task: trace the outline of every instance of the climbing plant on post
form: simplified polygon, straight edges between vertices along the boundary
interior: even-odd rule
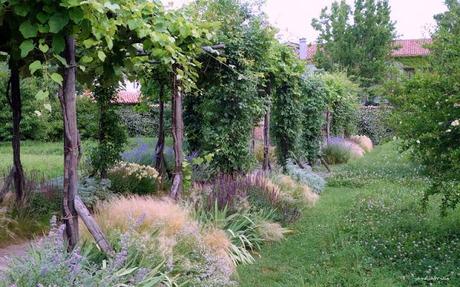
[[[183,172],[182,168],[183,160],[183,147],[184,127],[182,111],[182,94],[180,86],[179,76],[177,73],[178,69],[177,65],[173,65],[173,72],[171,78],[171,83],[172,99],[171,97],[172,105],[172,126],[173,146],[175,158],[175,163],[173,179],[170,195],[172,198],[177,199],[182,192],[183,186]]]
[[[300,85],[301,77],[304,72],[304,66],[290,48],[285,46],[280,46],[278,50],[278,58],[281,64],[277,66],[276,72],[277,78],[274,90],[272,127],[274,140],[276,145],[276,150],[279,163],[284,167],[289,159],[297,159],[297,156],[302,126],[301,125],[301,98]]]

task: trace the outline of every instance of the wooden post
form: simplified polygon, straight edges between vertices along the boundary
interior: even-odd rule
[[[183,190],[183,173],[182,169],[183,155],[183,137],[184,127],[182,109],[182,94],[180,90],[180,84],[176,73],[177,67],[174,67],[172,77],[172,125],[173,145],[175,157],[175,164],[172,187],[171,186],[170,196],[175,199],[179,198]]]
[[[101,249],[105,253],[110,256],[114,255],[114,251],[103,233],[91,215],[89,211],[78,195],[76,195],[75,200],[75,207],[78,213],[88,230],[91,234],[95,240],[97,244]]]
[[[64,127],[64,173],[63,218],[65,225],[65,235],[67,239],[69,251],[77,245],[79,238],[78,214],[80,216],[99,246],[106,254],[113,255],[113,250],[94,219],[92,218],[90,213],[78,195],[78,164],[80,157],[80,139],[77,126],[76,101],[76,88],[75,90],[76,78],[75,39],[71,36],[66,36],[65,41],[65,48],[64,55],[68,65],[64,70],[63,85],[59,95],[63,117]]]
[[[63,201],[63,210],[64,222],[66,226],[65,233],[68,243],[69,250],[72,250],[77,244],[79,238],[78,221],[77,212],[75,208],[75,198],[77,194],[78,180],[78,175],[77,171],[78,165],[78,135],[76,109],[76,92],[75,88],[76,80],[75,41],[72,36],[66,36],[65,41],[65,48],[64,55],[67,62],[68,66],[64,68],[63,86],[59,96],[62,110],[64,126],[64,178]]]
[[[331,114],[329,110],[330,109],[327,109],[326,114],[326,142],[329,143],[330,137],[331,120]]]
[[[263,161],[263,165],[262,167],[263,171],[271,170],[270,157],[269,158],[270,144],[270,109],[265,113],[264,120],[264,130],[263,128],[264,134],[264,148]]]
[[[164,121],[164,85],[160,82],[159,101],[159,121],[158,136],[156,145],[155,150],[155,167],[161,176],[163,176],[165,172],[164,153],[165,140]]]
[[[10,83],[11,93],[11,97],[8,97],[9,103],[12,111],[13,129],[12,145],[13,151],[13,181],[15,190],[16,198],[16,203],[21,205],[24,199],[25,195],[24,188],[25,182],[24,173],[21,160],[20,151],[20,143],[21,139],[20,128],[20,124],[22,117],[22,104],[21,99],[20,86],[19,65],[17,61],[11,58],[10,57],[9,63],[9,67],[11,72]]]

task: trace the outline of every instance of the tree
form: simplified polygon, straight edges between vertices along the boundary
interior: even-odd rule
[[[374,85],[381,84],[385,77],[388,65],[387,64],[391,59],[391,53],[393,49],[392,41],[395,37],[395,24],[391,21],[390,14],[391,10],[387,0],[355,0],[353,9],[343,0],[339,3],[334,1],[329,12],[327,8],[323,9],[319,18],[312,21],[312,26],[319,32],[318,41],[319,48],[314,60],[320,67],[330,71],[340,68],[344,68],[348,74],[357,78],[366,89]]]
[[[410,151],[413,156],[422,163],[427,173],[431,178],[432,185],[425,193],[424,199],[425,205],[431,196],[438,194],[442,195],[442,203],[441,210],[443,214],[457,206],[460,201],[460,149],[459,145],[460,133],[460,3],[456,0],[445,1],[449,10],[444,13],[436,16],[437,27],[433,36],[430,59],[432,64],[432,71],[428,73],[420,73],[405,82],[402,91],[390,98],[394,107],[392,118],[393,125],[397,134],[403,141],[403,148]]]

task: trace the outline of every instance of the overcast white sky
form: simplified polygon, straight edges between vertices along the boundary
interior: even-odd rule
[[[315,41],[317,36],[316,31],[311,26],[312,19],[318,17],[322,8],[331,4],[334,0],[266,0],[264,10],[267,14],[271,23],[279,29],[283,39],[297,42],[299,38],[306,37],[308,42]],[[400,38],[405,39],[411,39],[428,37],[430,28],[434,26],[433,16],[446,10],[443,0],[389,0],[392,10],[392,18],[396,23],[397,32]],[[165,4],[171,3],[176,7],[191,0],[162,0]],[[354,0],[347,0],[348,3],[352,4]]]

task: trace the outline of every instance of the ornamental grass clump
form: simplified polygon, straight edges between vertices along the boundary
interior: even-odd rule
[[[229,286],[233,284],[232,277],[235,270],[235,262],[231,259],[232,245],[229,239],[222,230],[215,229],[211,231],[203,226],[191,216],[188,208],[168,198],[160,198],[134,195],[128,197],[120,196],[98,204],[95,209],[95,219],[114,246],[122,246],[127,237],[133,250],[128,250],[129,257],[133,259],[139,267],[149,268],[153,263],[164,262],[165,266],[160,270],[170,277],[174,277],[177,284],[191,284],[189,286]],[[90,236],[82,227],[83,237],[87,246],[95,245]],[[133,256],[134,252],[137,257]]]
[[[332,137],[327,140],[322,150],[323,156],[327,163],[332,164],[340,164],[348,162],[350,160],[358,158],[364,156],[365,151],[363,148],[353,141],[349,140],[339,137]]]
[[[51,230],[48,235],[32,245],[24,256],[10,261],[6,270],[0,277],[0,286],[22,286],[26,287],[41,286],[78,287],[82,286],[89,287],[112,286],[173,286],[175,279],[164,274],[167,269],[165,262],[160,260],[152,260],[143,254],[139,243],[144,241],[130,239],[130,234],[123,234],[113,257],[103,261],[93,260],[89,249],[82,250],[79,246],[69,253],[64,239],[64,225],[58,227],[54,218],[51,224]]]
[[[362,135],[359,135],[355,136],[351,136],[350,139],[352,141],[359,145],[365,152],[369,152],[373,150],[373,145],[372,141],[368,136]]]
[[[120,162],[109,170],[108,176],[111,181],[111,189],[116,193],[120,193],[125,194],[129,193],[143,195],[154,193],[160,189],[160,185],[161,179],[156,169],[150,166],[142,165],[136,163]]]
[[[280,187],[282,191],[290,192],[295,199],[305,203],[309,206],[314,206],[319,198],[319,195],[316,193],[307,185],[298,183],[291,177],[287,175],[282,174],[280,175],[274,175],[273,179]]]

